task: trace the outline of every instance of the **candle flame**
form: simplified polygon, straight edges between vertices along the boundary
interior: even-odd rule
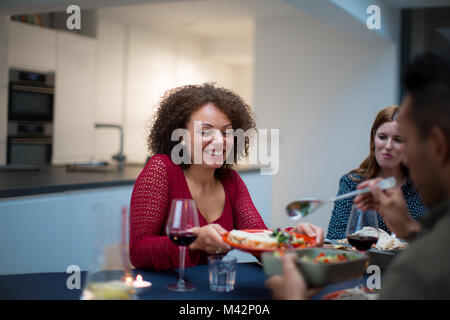
[[[132,278],[128,276],[128,278],[127,276],[125,280],[126,282],[128,284],[132,282]]]
[[[136,279],[138,282],[142,282],[143,280],[143,278],[139,273],[136,278]]]

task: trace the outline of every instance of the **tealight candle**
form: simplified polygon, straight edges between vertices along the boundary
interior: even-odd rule
[[[139,274],[138,274],[135,281],[131,281],[133,282],[131,284],[136,291],[136,294],[144,294],[150,291],[150,288],[152,284],[150,282],[143,280],[143,277]],[[127,282],[131,282],[128,280],[127,278]]]

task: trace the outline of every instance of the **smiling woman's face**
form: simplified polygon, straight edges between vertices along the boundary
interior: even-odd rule
[[[392,122],[387,122],[380,126],[375,133],[374,139],[375,145],[375,157],[377,162],[381,168],[392,169],[398,166],[400,166],[405,155],[405,146],[404,141],[400,133],[399,125],[397,121],[390,121]]]
[[[228,116],[212,104],[208,103],[197,110],[192,114],[186,126],[191,138],[188,150],[191,158],[191,163],[195,164],[197,159],[201,159],[201,165],[208,168],[214,169],[221,168],[227,158],[232,150],[234,139],[231,129],[233,129],[231,121]],[[197,146],[193,145],[198,142]]]

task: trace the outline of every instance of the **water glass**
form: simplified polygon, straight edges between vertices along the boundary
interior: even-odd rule
[[[209,276],[210,290],[218,292],[229,292],[233,290],[235,282],[237,265],[237,258],[232,256],[227,256],[213,255],[208,257],[209,272]]]

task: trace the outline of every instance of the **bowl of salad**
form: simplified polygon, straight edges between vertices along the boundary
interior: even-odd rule
[[[366,255],[355,252],[331,249],[319,248],[307,248],[300,250],[290,251],[297,255],[296,263],[299,269],[310,287],[319,286],[323,286],[361,277],[365,272],[368,259]],[[265,273],[269,276],[278,274],[282,274],[281,256],[286,252],[276,251],[263,253],[262,258]]]

